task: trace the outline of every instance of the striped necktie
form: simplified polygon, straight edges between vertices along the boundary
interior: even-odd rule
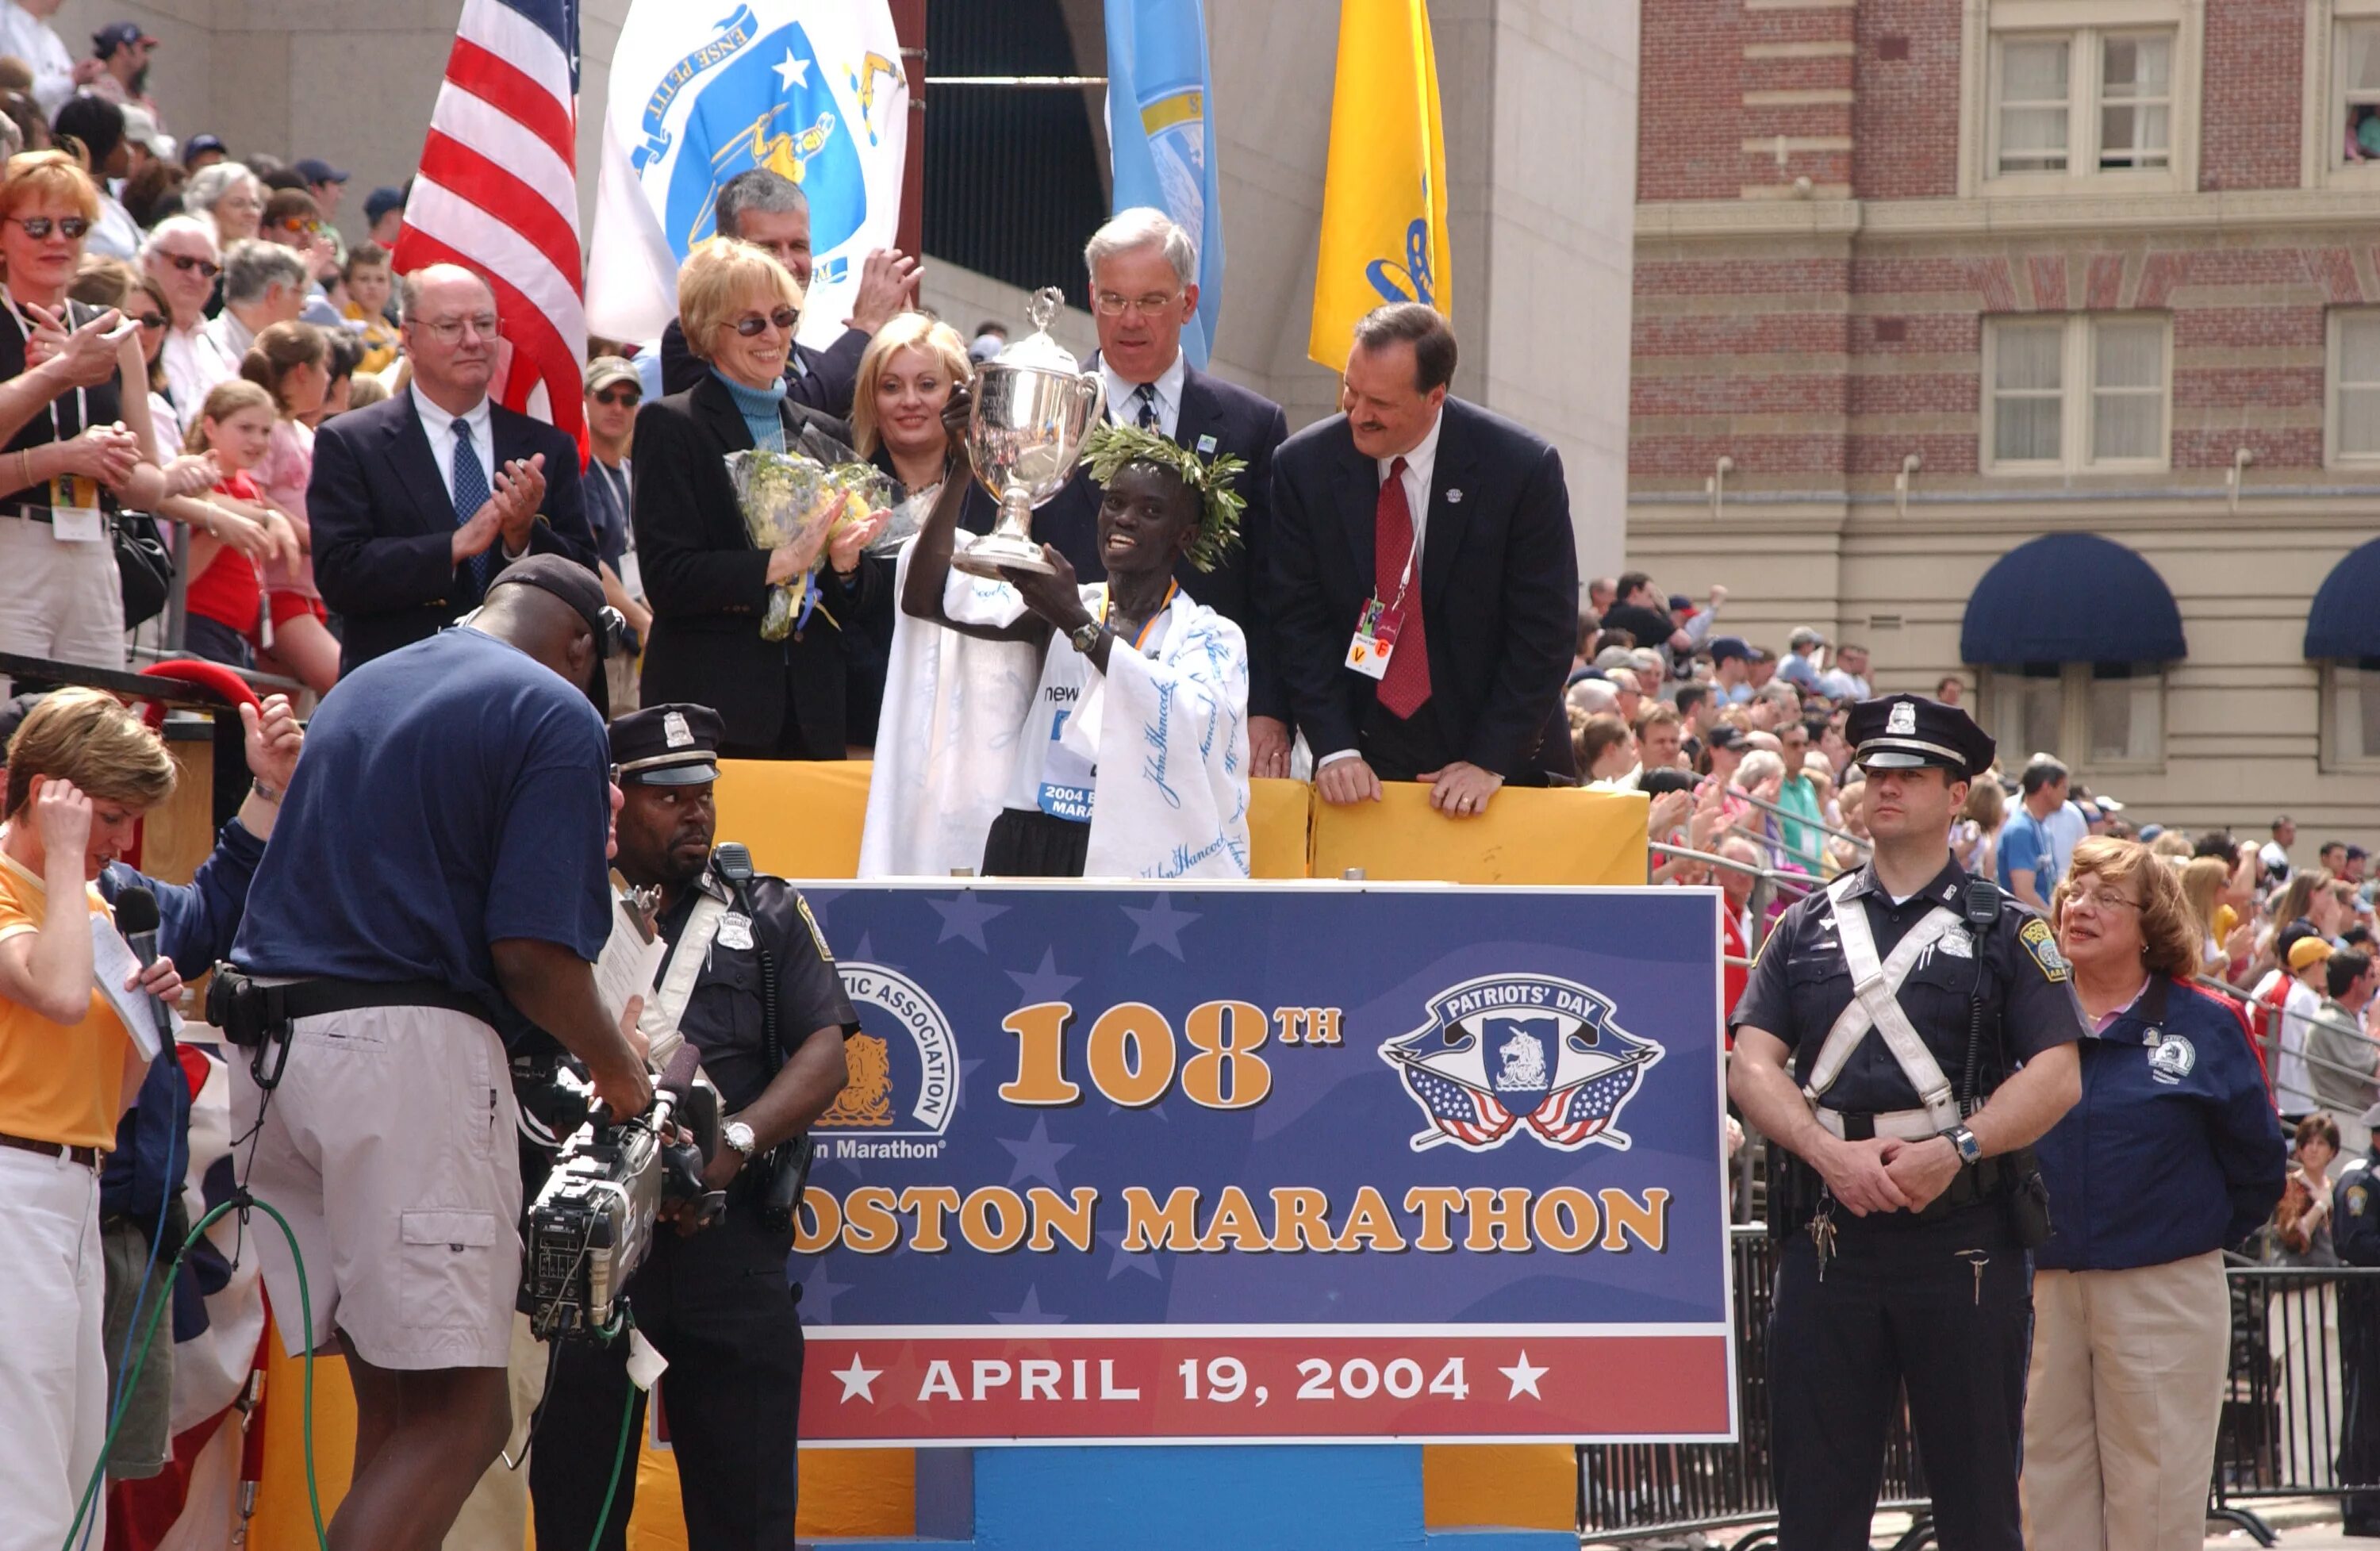
[[[1161,424],[1157,405],[1157,391],[1154,383],[1145,383],[1138,386],[1135,395],[1137,405],[1136,424],[1142,429],[1161,433]]]
[[[477,456],[468,421],[458,418],[452,422],[455,441],[452,479],[452,495],[457,527],[466,525],[492,497],[487,477]],[[465,569],[471,577],[476,594],[484,597],[490,578],[490,554],[485,550],[466,559]]]

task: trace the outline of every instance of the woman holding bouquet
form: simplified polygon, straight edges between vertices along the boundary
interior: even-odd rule
[[[845,755],[845,622],[855,622],[884,579],[860,563],[864,546],[882,528],[882,514],[766,550],[753,543],[726,461],[729,454],[756,448],[783,452],[810,427],[847,446],[848,428],[787,398],[785,374],[803,294],[790,273],[763,248],[727,238],[699,244],[680,270],[679,310],[688,346],[710,370],[693,389],[645,404],[635,427],[638,473],[632,516],[640,567],[654,617],[639,684],[643,703],[692,702],[715,708],[725,725],[720,751],[729,757],[842,759]],[[805,587],[816,603],[781,640],[761,633],[774,588]]]

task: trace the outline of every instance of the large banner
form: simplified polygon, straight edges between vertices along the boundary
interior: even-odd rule
[[[804,1442],[832,1444],[1316,1440],[1524,1441],[1731,1438],[1735,1428],[1722,1157],[1718,894],[1706,891],[1256,884],[1160,892],[1135,887],[917,884],[811,891],[864,1027],[848,1044],[852,1082],[822,1121],[795,1255],[808,1326]]]

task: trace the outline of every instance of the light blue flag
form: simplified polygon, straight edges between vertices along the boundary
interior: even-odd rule
[[[1197,252],[1198,306],[1181,339],[1186,360],[1202,368],[1207,364],[1222,299],[1224,256],[1202,0],[1105,0],[1109,71],[1108,116],[1112,162],[1113,210],[1148,206],[1162,210],[1194,237]]]

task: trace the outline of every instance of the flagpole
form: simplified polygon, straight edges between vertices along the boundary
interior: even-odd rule
[[[907,86],[909,117],[895,245],[914,258],[922,256],[922,214],[925,151],[926,67],[926,14],[928,0],[889,0]]]

